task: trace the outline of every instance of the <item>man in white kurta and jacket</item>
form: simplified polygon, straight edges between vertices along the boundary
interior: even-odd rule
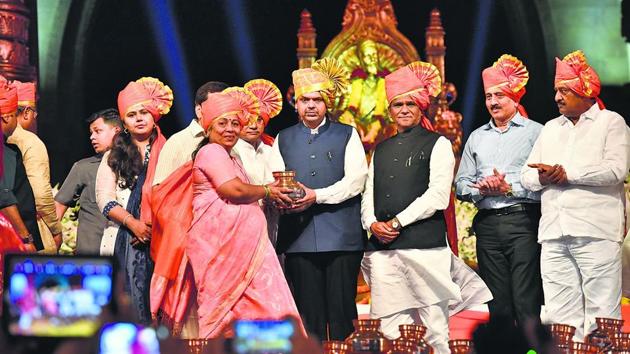
[[[429,106],[431,96],[437,96],[441,89],[440,73],[431,63],[415,62],[399,69],[386,77],[386,91],[389,104],[389,113],[397,125],[398,134],[380,143],[375,150],[362,200],[362,221],[364,228],[372,233],[362,264],[363,273],[372,290],[371,317],[381,319],[381,330],[386,337],[393,339],[399,336],[398,326],[402,324],[423,323],[428,329],[426,339],[438,354],[450,353],[448,343],[448,302],[461,300],[460,288],[453,282],[450,272],[452,264],[451,252],[446,240],[446,227],[443,210],[448,206],[453,178],[455,160],[449,140],[422,127],[423,113]]]

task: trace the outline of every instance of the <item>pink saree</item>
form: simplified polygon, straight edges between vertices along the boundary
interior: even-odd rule
[[[153,187],[151,206],[153,224],[152,228],[151,257],[155,261],[155,266],[150,285],[150,305],[152,318],[160,323],[169,327],[174,336],[179,336],[184,325],[186,313],[190,310],[190,306],[196,307],[195,300],[195,289],[192,271],[185,253],[186,232],[189,228],[192,218],[192,162],[189,162],[175,171],[159,185]],[[197,335],[191,333],[184,335]]]
[[[267,235],[267,226],[264,214],[257,203],[236,205],[220,198],[215,189],[224,183],[238,177],[244,182],[248,180],[241,166],[221,145],[209,144],[202,148],[197,155],[193,169],[193,220],[188,235],[187,251],[193,270],[198,292],[199,333],[201,338],[214,338],[229,331],[229,324],[236,319],[278,319],[289,315],[299,318],[297,309],[270,241]],[[298,322],[298,327],[303,332],[302,324]]]

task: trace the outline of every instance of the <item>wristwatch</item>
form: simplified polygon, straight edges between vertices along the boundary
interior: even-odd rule
[[[509,189],[505,192],[504,196],[510,198],[514,197],[513,190],[512,191],[512,186],[513,185],[509,184]]]
[[[393,228],[397,231],[399,231],[401,228],[401,226],[399,221],[395,216],[392,220],[392,224],[391,224]]]

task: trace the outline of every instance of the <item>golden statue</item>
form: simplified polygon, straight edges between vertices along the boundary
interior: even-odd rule
[[[419,59],[417,52],[409,40],[396,29],[397,23],[390,0],[349,0],[343,18],[342,31],[328,44],[321,57],[335,57],[351,74],[349,78],[351,83],[348,91],[337,103],[332,115],[342,122],[356,127],[361,137],[366,151],[370,151],[376,144],[393,134],[395,130],[387,111],[384,78],[387,74],[408,63]],[[301,13],[300,27],[298,31],[298,62],[300,67],[306,67],[314,61],[317,51],[315,44],[316,33],[311,21],[310,13],[306,10]]]
[[[415,49],[408,39],[397,30],[397,22],[390,1],[378,0],[349,0],[343,17],[342,30],[327,46],[321,57],[336,57],[351,74],[350,79],[351,84],[343,99],[339,101],[335,111],[339,121],[356,127],[366,151],[370,151],[380,142],[395,133],[395,126],[388,114],[384,77],[398,68],[419,58]]]
[[[390,118],[388,116],[384,77],[391,72],[387,68],[381,69],[379,62],[379,54],[377,42],[367,39],[358,43],[354,48],[355,54],[352,58],[357,58],[357,65],[351,73],[350,80],[351,84],[344,98],[337,107],[338,111],[343,112],[339,118],[340,122],[354,126],[359,134],[366,150],[370,150],[385,137],[390,136],[393,132]]]
[[[406,37],[397,30],[397,21],[390,0],[348,0],[343,19],[341,32],[331,41],[324,51],[321,57],[335,57],[350,73],[351,86],[342,99],[338,101],[333,115],[342,122],[356,127],[368,152],[379,142],[392,135],[395,130],[386,108],[384,89],[384,76],[402,66],[419,59],[416,49]],[[439,9],[433,9],[425,33],[426,60],[436,66],[442,75],[443,91],[431,107],[433,111],[427,113],[438,132],[446,136],[452,142],[455,155],[459,157],[462,145],[461,114],[450,110],[449,107],[456,98],[457,92],[454,85],[445,81],[445,32],[441,23]],[[316,31],[312,23],[311,16],[307,10],[302,10],[298,38],[297,58],[300,68],[309,67],[317,57],[317,49],[315,45]]]

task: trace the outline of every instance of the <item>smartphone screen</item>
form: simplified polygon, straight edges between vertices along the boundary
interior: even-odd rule
[[[90,337],[96,334],[101,325],[100,317],[105,307],[109,306],[112,300],[112,277],[114,273],[114,259],[107,257],[53,256],[22,254],[20,255],[8,255],[5,259],[4,301],[3,321],[11,336],[60,337]]]
[[[294,333],[294,324],[289,320],[239,320],[234,323],[235,337],[233,343],[234,352],[238,354],[286,353],[291,353],[292,348],[291,338]]]
[[[154,329],[150,327],[146,327],[131,323],[121,322],[107,324],[102,327],[99,344],[99,354],[134,354],[138,353],[147,354],[160,354],[159,340]]]

